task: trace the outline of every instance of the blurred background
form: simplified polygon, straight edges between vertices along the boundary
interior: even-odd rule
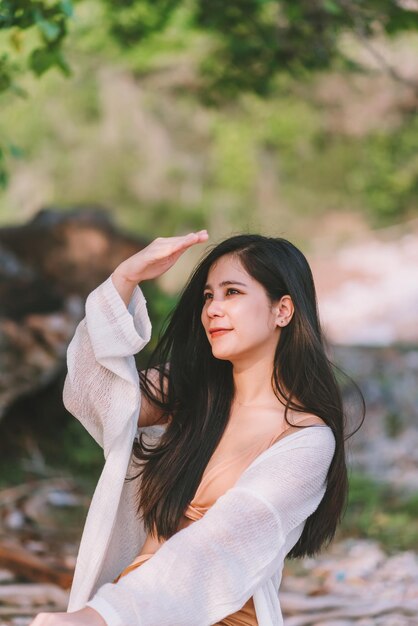
[[[0,0],[0,623],[25,626],[39,610],[64,610],[87,505],[103,464],[102,452],[61,404],[66,348],[83,313],[85,297],[125,258],[155,238],[208,228],[209,244],[191,249],[161,280],[144,284],[154,328],[153,339],[137,361],[142,366],[191,269],[207,247],[239,231],[286,237],[302,249],[311,264],[317,287],[320,312],[333,360],[358,383],[366,399],[367,413],[363,426],[347,442],[351,487],[348,507],[334,544],[316,559],[288,563],[281,593],[287,626],[406,625],[418,623],[418,4],[417,0],[232,0],[228,2],[193,0]],[[355,398],[347,393],[351,432],[357,425]]]

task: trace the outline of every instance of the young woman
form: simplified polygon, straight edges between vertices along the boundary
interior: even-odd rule
[[[124,262],[87,298],[86,313],[68,349],[68,374],[64,389],[64,403],[103,448],[106,462],[87,516],[67,613],[39,614],[31,625],[164,626],[274,626],[283,624],[278,595],[284,559],[313,555],[332,540],[348,495],[344,445],[344,412],[333,369],[324,350],[311,271],[303,254],[287,240],[256,235],[236,235],[211,248],[192,274],[151,357],[149,367],[138,374],[133,356],[150,340],[151,328],[139,282],[157,277],[169,269],[188,247],[208,240],[206,230],[180,237],[159,238]]]

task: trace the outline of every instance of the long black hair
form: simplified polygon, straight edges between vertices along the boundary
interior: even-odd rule
[[[225,254],[237,257],[248,273],[263,286],[271,302],[275,301],[289,294],[294,304],[294,314],[289,324],[282,328],[276,349],[271,382],[275,394],[285,407],[285,420],[289,410],[313,414],[321,418],[332,430],[336,443],[335,453],[328,472],[326,492],[318,508],[307,520],[300,538],[287,556],[293,558],[313,555],[332,540],[345,508],[347,500],[348,484],[344,442],[346,423],[341,392],[336,379],[335,367],[328,359],[319,321],[315,288],[311,270],[303,253],[287,240],[254,234],[242,234],[228,238],[209,250],[192,273],[165,325],[146,370],[140,372],[141,391],[170,421],[156,445],[147,445],[142,436],[134,443],[133,454],[140,470],[141,481],[138,493],[138,510],[147,531],[162,539],[167,539],[177,531],[183,514],[194,495],[207,465],[220,440],[228,422],[234,394],[231,362],[214,357],[201,321],[204,288],[210,267]],[[159,372],[157,385],[148,374],[152,367]],[[364,402],[362,397],[362,419],[364,419]]]

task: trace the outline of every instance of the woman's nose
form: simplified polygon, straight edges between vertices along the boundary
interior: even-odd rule
[[[209,303],[207,307],[207,313],[210,317],[223,315],[223,303],[220,301],[213,298]]]

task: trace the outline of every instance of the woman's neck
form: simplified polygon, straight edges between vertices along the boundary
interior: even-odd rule
[[[235,393],[234,402],[240,406],[254,406],[271,402],[277,399],[273,391],[271,382],[272,372],[272,366],[271,359],[265,356],[257,360],[247,364],[239,363],[233,363],[233,377]]]

